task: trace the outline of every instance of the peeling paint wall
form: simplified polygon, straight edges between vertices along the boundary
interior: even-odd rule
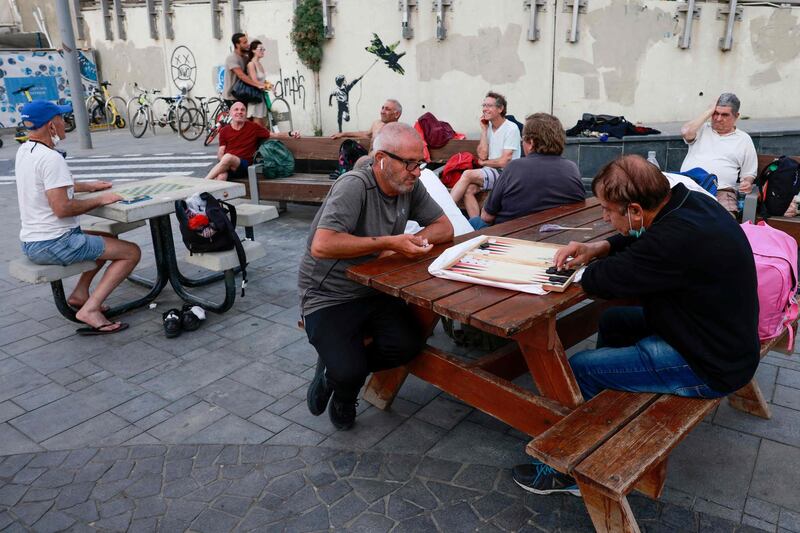
[[[540,40],[527,40],[529,13],[521,0],[453,0],[445,15],[447,38],[438,42],[432,0],[420,0],[411,13],[412,40],[401,38],[401,14],[396,0],[338,0],[331,17],[336,37],[326,41],[319,90],[323,131],[328,134],[336,130],[337,105],[327,106],[336,75],[343,74],[351,81],[366,73],[350,92],[350,121],[344,124],[345,130],[368,129],[385,98],[397,98],[404,106],[403,120],[411,122],[428,110],[474,138],[482,97],[490,88],[508,96],[510,112],[520,118],[532,112],[552,110],[569,127],[585,112],[615,114],[646,123],[687,120],[705,109],[719,92],[734,91],[742,98],[742,114],[761,118],[800,115],[800,102],[783,96],[800,82],[800,10],[744,5],[742,20],[735,23],[733,50],[723,53],[719,47],[727,19],[717,17],[717,9],[727,4],[700,1],[701,17],[695,21],[689,50],[677,47],[686,17],[677,14],[678,2],[663,0],[588,0],[588,11],[579,17],[579,42],[567,43],[566,36],[571,24],[571,11],[564,11],[564,0],[550,0],[539,16]],[[100,10],[86,10],[87,43],[96,48],[102,74],[128,97],[133,81],[174,94],[168,63],[174,48],[188,46],[197,60],[197,84],[192,95],[214,95],[216,70],[230,51],[230,3],[221,3],[223,39],[212,39],[209,3],[173,4],[175,40],[164,40],[159,19],[159,40],[150,39],[145,7],[125,7],[128,42],[105,40]],[[265,64],[270,81],[281,81],[297,127],[309,133],[315,126],[317,93],[314,75],[300,63],[291,46],[292,0],[242,1],[241,25],[251,38],[262,39],[267,49]],[[395,74],[364,50],[375,31],[387,45],[399,41],[405,75]]]

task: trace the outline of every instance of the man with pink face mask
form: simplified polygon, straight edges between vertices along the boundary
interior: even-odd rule
[[[554,259],[557,267],[588,265],[580,282],[587,293],[604,299],[637,299],[640,305],[610,308],[600,317],[596,348],[572,355],[569,362],[585,401],[605,389],[669,394],[698,398],[717,398],[738,390],[751,380],[759,363],[758,306],[756,273],[753,254],[747,238],[734,219],[712,197],[688,189],[680,183],[671,189],[667,178],[654,166],[640,156],[626,155],[603,167],[591,186],[603,210],[603,218],[619,233],[605,240],[591,243],[572,242],[557,252]],[[523,489],[539,494],[563,493],[580,494],[572,478],[538,462],[514,467],[512,477]]]

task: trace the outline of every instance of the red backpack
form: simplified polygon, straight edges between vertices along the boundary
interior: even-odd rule
[[[753,251],[756,267],[758,288],[759,312],[758,334],[761,341],[774,338],[782,334],[784,328],[789,327],[789,349],[792,349],[794,342],[794,331],[791,326],[798,316],[798,304],[795,297],[798,287],[797,265],[798,249],[796,241],[786,233],[771,227],[761,221],[756,225],[747,221],[741,225]]]
[[[446,163],[439,178],[446,187],[451,188],[457,183],[464,171],[479,167],[477,158],[471,152],[459,152],[450,157]]]

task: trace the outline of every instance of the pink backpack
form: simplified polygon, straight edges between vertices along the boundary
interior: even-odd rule
[[[795,297],[798,287],[797,264],[798,251],[797,242],[786,233],[769,226],[762,221],[755,225],[748,221],[741,225],[753,250],[757,274],[759,309],[758,335],[761,341],[774,338],[781,334],[785,327],[789,327],[789,349],[792,349],[794,342],[794,331],[790,324],[798,317],[798,304]]]

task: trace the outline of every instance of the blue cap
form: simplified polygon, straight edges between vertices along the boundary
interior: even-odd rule
[[[21,112],[22,123],[27,129],[34,130],[40,128],[46,124],[56,116],[74,111],[71,105],[58,105],[46,100],[36,100],[27,103],[23,106]]]

